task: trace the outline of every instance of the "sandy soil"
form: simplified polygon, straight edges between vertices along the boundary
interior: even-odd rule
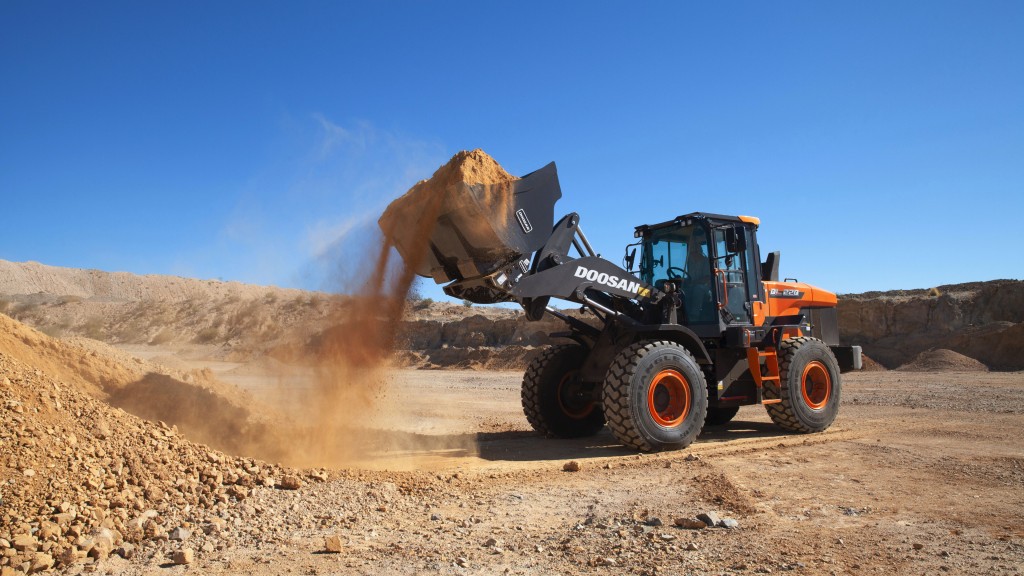
[[[785,433],[773,426],[761,407],[745,407],[731,425],[707,430],[689,450],[645,456],[621,448],[607,431],[586,440],[541,439],[529,431],[519,406],[519,372],[393,371],[385,399],[389,413],[397,414],[380,433],[388,449],[294,492],[256,487],[219,540],[198,533],[189,541],[152,549],[129,562],[116,557],[74,568],[119,574],[630,574],[737,574],[788,571],[800,574],[912,573],[1017,574],[1024,572],[1024,393],[1024,373],[860,373],[846,376],[842,411],[834,427],[822,434],[806,436]],[[218,376],[265,396],[280,390],[280,377],[218,366]],[[738,520],[739,528],[694,530],[675,527],[672,521],[710,511]],[[206,547],[189,566],[171,566],[167,555],[177,546]],[[324,536],[340,535],[344,550],[338,554],[324,553]],[[562,471],[570,459],[581,464],[578,472]],[[301,387],[301,376],[288,384]]]

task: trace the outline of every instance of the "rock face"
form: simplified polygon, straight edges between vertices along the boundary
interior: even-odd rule
[[[893,369],[913,361],[919,354],[932,349],[946,349],[975,360],[994,370],[1024,370],[1024,281],[999,280],[989,282],[942,286],[935,289],[882,292],[840,296],[838,316],[842,343],[860,345],[872,360],[882,367]],[[561,323],[552,319],[530,323],[522,316],[473,315],[442,320],[410,320],[403,323],[399,344],[406,352],[404,363],[411,366],[501,369],[523,369],[536,348],[551,343],[548,333],[563,330]],[[954,362],[959,369],[974,369],[961,362]]]
[[[216,346],[226,360],[243,361],[268,355],[285,362],[304,354],[315,354],[333,337],[331,319],[337,311],[360,306],[355,300],[327,294],[162,276],[143,276],[47,266],[35,263],[13,263],[0,260],[0,311],[50,334],[83,336],[115,344],[150,343],[183,343]],[[838,313],[842,343],[862,345],[866,354],[885,368],[896,369],[930,349],[948,349],[974,359],[995,370],[1024,370],[1024,280],[996,280],[923,289],[840,295]],[[523,369],[536,348],[550,343],[549,333],[565,329],[559,321],[528,322],[517,310],[492,307],[471,307],[411,300],[396,334],[397,363],[422,368]]]
[[[509,345],[541,345],[549,342],[548,331],[557,330],[555,321],[528,322],[522,317],[491,319],[479,314],[474,314],[447,322],[435,321],[403,321],[401,343],[404,348],[414,350],[426,350],[439,348],[443,346],[456,347],[502,346]]]
[[[271,294],[279,298],[300,295],[300,290],[256,286],[233,282],[226,282],[159,275],[140,275],[124,272],[108,272],[96,270],[56,267],[33,262],[18,263],[0,260],[0,294],[14,295],[39,293],[103,301],[132,301],[155,300],[180,302],[195,298],[213,300],[227,297],[248,298],[258,298]]]
[[[399,345],[402,351],[398,360],[404,365],[425,368],[463,368],[497,370],[523,370],[539,347],[553,343],[550,333],[564,331],[564,324],[557,320],[549,318],[536,322],[527,321],[524,315],[508,310],[488,316],[477,314],[446,320],[410,320],[404,321],[399,334]],[[582,319],[593,321],[593,316],[583,316]],[[571,314],[580,317],[578,313]]]
[[[888,368],[895,368],[913,360],[920,353],[930,349],[948,349],[980,361],[992,369],[1003,370],[1024,370],[1024,280],[999,280],[989,282],[942,286],[929,290],[878,292],[840,296],[838,312],[842,343],[859,344],[869,356]]]

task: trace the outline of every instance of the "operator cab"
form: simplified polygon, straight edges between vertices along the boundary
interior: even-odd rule
[[[691,213],[660,224],[639,226],[634,234],[641,242],[640,278],[661,290],[673,289],[681,299],[679,323],[687,326],[702,337],[719,337],[727,326],[753,325],[754,302],[764,302],[755,231],[759,222],[756,218],[727,216],[702,213]]]

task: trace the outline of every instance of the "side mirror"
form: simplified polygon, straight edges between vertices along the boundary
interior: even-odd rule
[[[626,270],[630,272],[633,268],[634,263],[636,254],[636,248],[634,247],[633,249],[627,252],[624,258],[626,265]]]
[[[745,235],[743,226],[737,226],[726,229],[726,250],[731,253],[739,253],[746,249],[746,235]]]

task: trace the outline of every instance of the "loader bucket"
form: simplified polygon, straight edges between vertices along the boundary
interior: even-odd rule
[[[493,185],[459,183],[448,187],[442,195],[428,194],[426,189],[414,189],[391,203],[377,222],[386,237],[416,274],[434,279],[438,284],[478,277],[495,271],[511,262],[527,260],[549,239],[554,221],[554,204],[562,196],[554,162],[513,182]]]

